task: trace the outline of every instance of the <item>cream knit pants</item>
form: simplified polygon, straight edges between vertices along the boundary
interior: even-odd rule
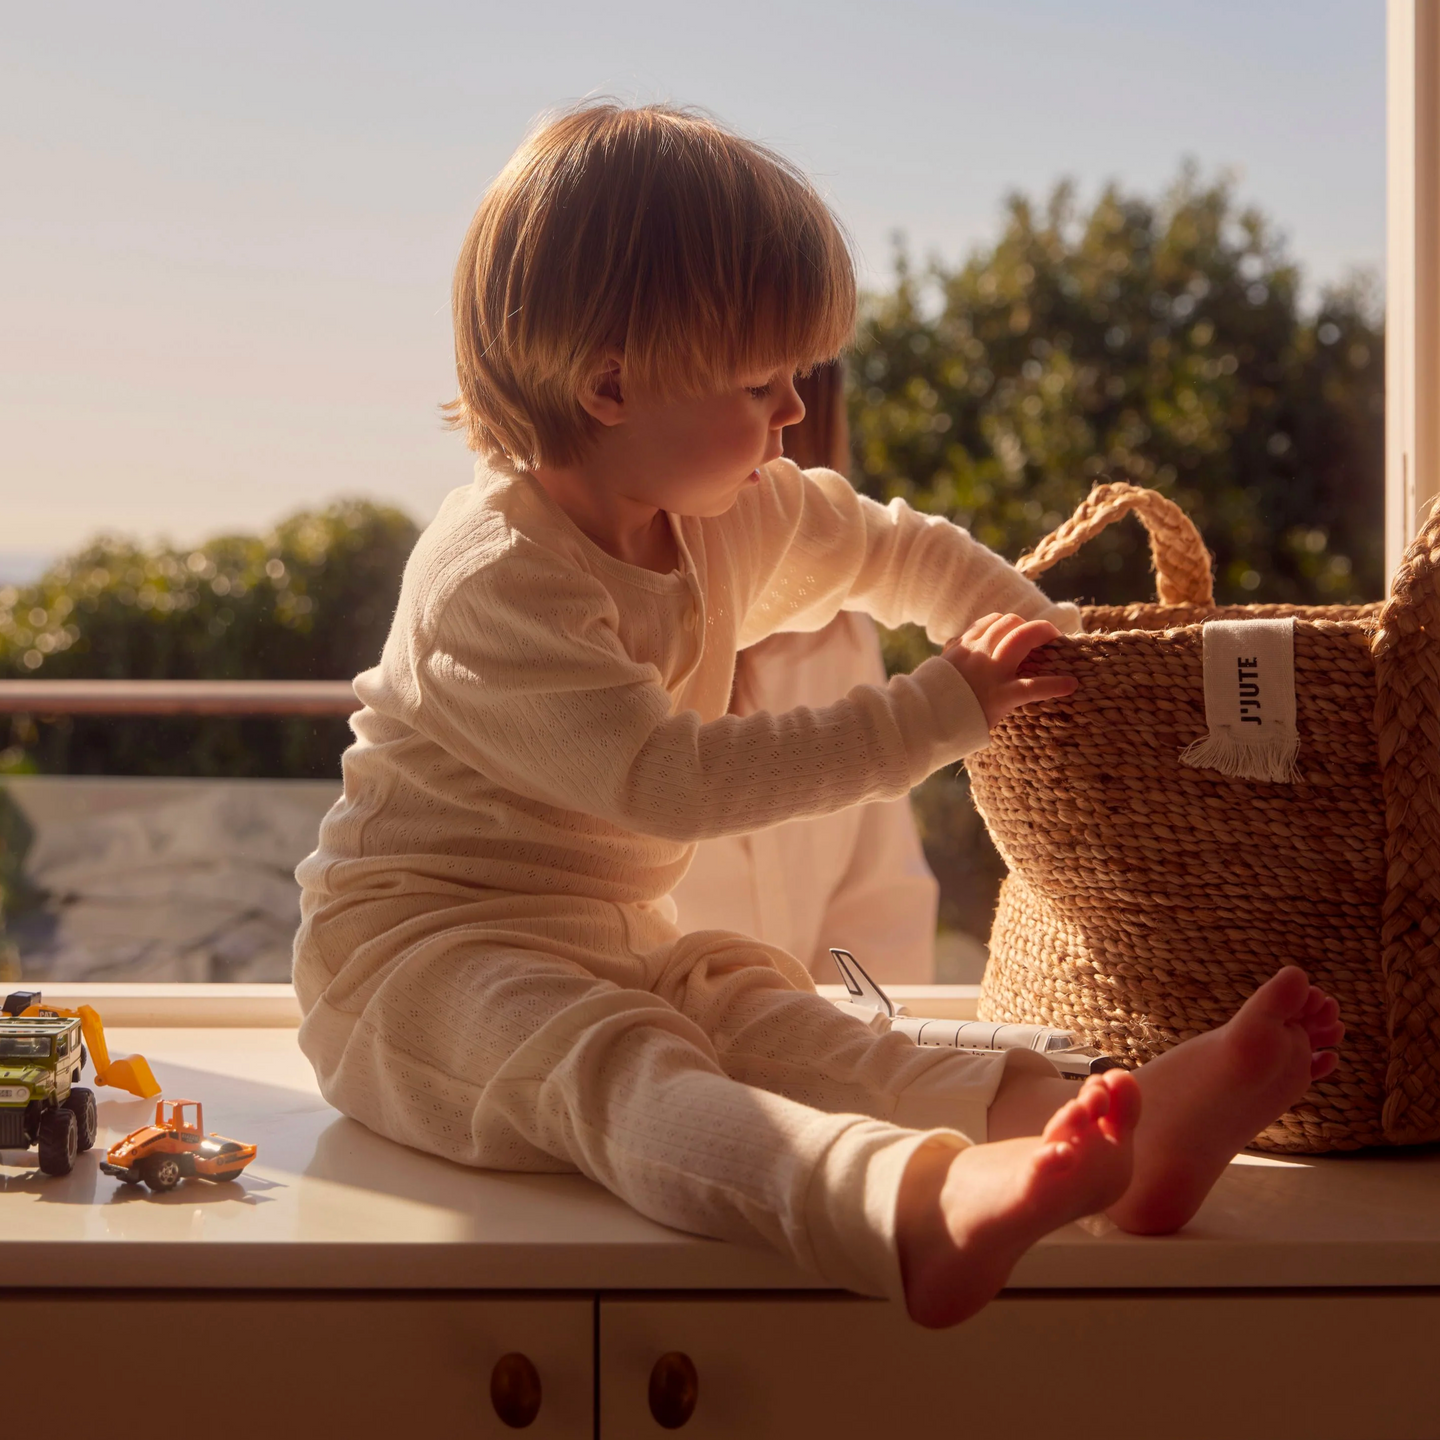
[[[818,996],[797,960],[747,937],[716,931],[680,936],[664,902],[654,907],[502,896],[439,908],[415,895],[346,906],[324,926],[369,937],[335,975],[320,974],[319,953],[346,953],[340,932],[318,944],[309,918],[297,942],[296,985],[307,1016],[299,1037],[330,1103],[384,1136],[470,1165],[515,1171],[581,1171],[654,1220],[704,1235],[767,1243],[831,1283],[872,1294],[900,1294],[893,1230],[895,1197],[905,1165],[922,1143],[964,1144],[985,1139],[985,1114],[1007,1062],[999,1058],[917,1047],[904,1037],[877,1034]],[[384,926],[371,908],[389,906]]]

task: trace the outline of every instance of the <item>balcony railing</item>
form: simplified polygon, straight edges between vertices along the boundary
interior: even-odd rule
[[[0,680],[0,714],[26,714],[38,716],[96,714],[104,715],[321,716],[347,717],[361,707],[349,681],[181,681],[153,680]]]

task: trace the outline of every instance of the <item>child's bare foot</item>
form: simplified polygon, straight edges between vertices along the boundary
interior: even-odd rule
[[[905,1175],[897,1215],[898,1243],[908,1311],[916,1322],[933,1328],[957,1324],[980,1309],[1002,1288],[1018,1258],[1043,1235],[1077,1218],[1104,1209],[1123,1193],[1131,1177],[1132,1138],[1140,1112],[1141,1092],[1132,1074],[1113,1071],[1089,1078],[1076,1096],[1052,1115],[1041,1136],[1002,1140],[953,1152],[937,1149],[919,1152]]]
[[[1333,1071],[1338,1057],[1323,1047],[1337,1046],[1344,1032],[1335,1000],[1312,986],[1300,968],[1286,967],[1265,983],[1224,1026],[1180,1045],[1134,1072],[1144,1099],[1144,1116],[1136,1134],[1133,1182],[1107,1213],[1121,1228],[1136,1233],[1169,1233],[1189,1222],[1233,1155],[1302,1097],[1312,1083]]]

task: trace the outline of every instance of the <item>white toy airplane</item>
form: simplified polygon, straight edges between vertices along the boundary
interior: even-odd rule
[[[1066,1078],[1081,1079],[1087,1075],[1122,1067],[1121,1062],[1093,1048],[1077,1045],[1074,1034],[1037,1025],[1003,1024],[979,1021],[958,1021],[909,1015],[902,1006],[896,1005],[847,950],[830,948],[850,998],[843,1007],[867,1021],[884,1016],[886,1030],[906,1035],[919,1045],[975,1050],[1030,1049],[1044,1054]]]

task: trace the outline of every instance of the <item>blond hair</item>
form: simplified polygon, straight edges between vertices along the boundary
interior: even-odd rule
[[[743,375],[810,366],[837,355],[852,334],[855,306],[854,270],[846,237],[814,186],[788,161],[696,112],[658,105],[635,108],[592,102],[548,120],[530,135],[485,194],[466,234],[454,279],[453,304],[459,396],[445,409],[475,452],[525,469],[580,460],[597,426],[577,398],[608,350],[621,352],[621,386],[664,397],[713,393]]]

